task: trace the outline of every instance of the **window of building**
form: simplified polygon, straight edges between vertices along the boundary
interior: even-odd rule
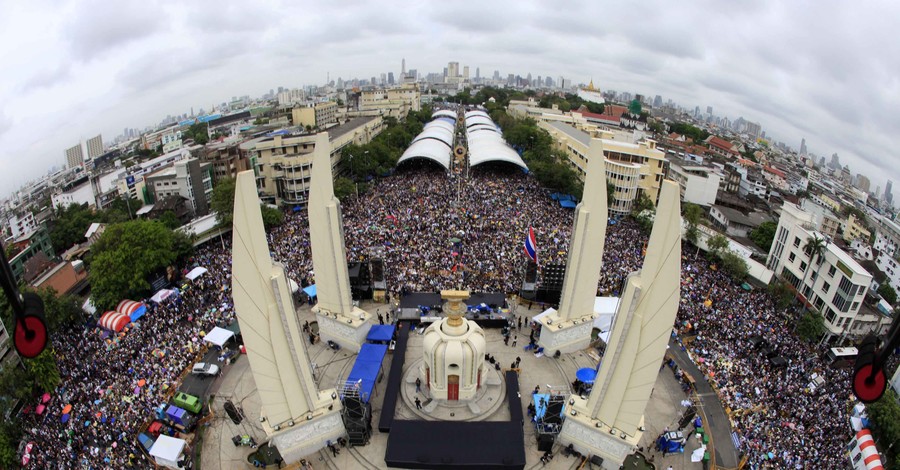
[[[789,262],[794,262],[796,257],[795,254],[796,253],[791,252],[789,255]]]
[[[860,302],[854,302],[851,307],[851,311],[853,311],[853,312],[857,311],[860,305]]]
[[[799,237],[795,237],[793,245],[795,246],[793,247],[799,247],[801,242],[801,241]]]
[[[828,282],[824,282],[823,285],[822,289],[823,293],[827,293],[830,289],[830,285]]]
[[[833,265],[829,267],[828,276],[833,278],[836,271],[836,269],[834,265]]]
[[[799,268],[801,272],[805,272],[806,268],[807,268],[807,264],[805,261],[801,261],[800,266]]]

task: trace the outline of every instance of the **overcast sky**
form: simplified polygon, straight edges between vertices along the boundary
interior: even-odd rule
[[[900,42],[894,37],[900,16],[900,3],[816,1],[704,2],[643,1],[608,6],[595,1],[575,2],[435,2],[297,1],[258,0],[253,2],[120,0],[60,1],[0,0],[0,191],[1,198],[54,165],[64,165],[64,149],[101,132],[110,141],[127,127],[144,128],[167,116],[206,108],[237,95],[258,96],[273,88],[325,83],[326,76],[366,78],[390,71],[399,74],[401,59],[421,73],[439,72],[452,60],[489,76],[495,71],[569,78],[607,89],[662,96],[688,107],[713,105],[715,114],[761,122],[768,134],[797,148],[805,136],[810,152],[828,157],[836,151],[853,172],[869,175],[874,188],[889,179],[900,180],[894,141],[900,134]]]

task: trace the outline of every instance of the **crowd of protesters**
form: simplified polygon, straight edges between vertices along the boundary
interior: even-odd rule
[[[232,323],[234,316],[230,293],[230,247],[216,243],[204,248],[188,262],[188,266],[204,266],[209,271],[193,282],[177,296],[173,295],[158,304],[145,300],[148,310],[142,319],[131,324],[118,334],[96,327],[73,326],[54,336],[52,341],[57,357],[62,383],[41,415],[30,412],[24,416],[24,441],[34,443],[28,468],[147,468],[152,466],[140,450],[136,437],[141,427],[153,418],[155,411],[178,386],[183,375],[199,357],[203,332]]]
[[[714,384],[733,417],[742,452],[748,454],[752,468],[838,468],[844,465],[844,446],[849,439],[847,372],[823,367],[821,350],[800,340],[792,330],[795,313],[777,309],[766,289],[745,290],[722,271],[710,269],[710,262],[686,246],[682,266],[682,295],[676,327],[702,370]],[[529,226],[535,229],[540,264],[565,264],[574,212],[561,208],[533,178],[517,171],[473,170],[471,174],[419,168],[377,181],[371,191],[342,204],[348,261],[361,260],[375,253],[385,260],[388,287],[395,295],[403,291],[430,291],[460,287],[476,291],[515,293],[521,284],[526,256],[522,247]],[[122,335],[108,337],[98,328],[72,328],[57,339],[63,383],[48,414],[30,417],[26,440],[34,441],[33,468],[88,468],[146,466],[133,438],[198,354],[201,333],[232,320],[230,288],[231,249],[214,241],[201,248],[187,266],[205,266],[209,271],[177,299],[150,306],[152,312]],[[647,236],[629,217],[613,221],[608,227],[599,291],[600,295],[618,295],[627,275],[640,268]],[[290,278],[305,286],[315,283],[306,213],[287,213],[284,224],[268,233],[273,258],[283,263]],[[747,339],[760,334],[788,364],[776,369]],[[61,423],[62,404],[72,404],[70,420]],[[823,376],[824,384],[809,387],[813,373]]]

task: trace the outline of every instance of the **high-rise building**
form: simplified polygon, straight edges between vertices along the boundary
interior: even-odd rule
[[[800,148],[799,155],[803,156],[807,155],[808,152],[806,143],[805,138],[802,138]]]
[[[859,189],[867,193],[869,192],[870,188],[870,181],[865,175],[861,174],[857,174],[855,180],[855,186]]]
[[[654,108],[658,108],[662,106],[663,102],[661,95],[656,95],[653,102],[653,106]]]
[[[837,153],[833,153],[833,154],[830,161],[828,166],[833,169],[837,170],[841,170],[842,168],[841,164],[840,163],[839,157]]]
[[[469,77],[469,66],[464,66],[463,69],[463,78],[468,79]]]
[[[712,115],[713,113],[713,107],[711,106],[707,106],[706,111],[706,112],[708,115]]]
[[[892,203],[892,181],[888,179],[885,189],[885,199],[888,203]]]
[[[84,155],[81,143],[65,150],[66,162],[68,168],[74,168],[79,166],[83,166],[84,162]]]
[[[405,58],[403,58],[401,64],[401,76],[405,75],[406,73]]]
[[[477,79],[475,80],[480,79],[480,68],[478,67],[476,67],[475,78]]]
[[[500,80],[500,74],[499,70],[495,70],[493,74],[493,80],[498,81]]]
[[[761,127],[759,123],[747,122],[745,126],[746,134],[754,138],[755,139],[759,139],[761,131]]]
[[[87,154],[88,159],[92,159],[97,157],[103,154],[103,146],[102,135],[98,135],[92,138],[86,140]]]
[[[459,63],[457,62],[449,62],[448,64],[446,77],[447,76],[450,78],[454,78],[459,77]]]
[[[395,83],[394,76],[393,72],[388,72],[387,75],[387,81],[389,85],[394,85]]]

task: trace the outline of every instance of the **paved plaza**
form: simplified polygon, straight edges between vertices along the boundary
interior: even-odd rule
[[[259,423],[259,398],[247,358],[242,356],[233,364],[224,366],[223,376],[210,390],[215,396],[213,407],[216,416],[204,431],[200,450],[202,468],[252,468],[246,458],[253,451],[248,447],[234,446],[231,440],[234,435],[249,434],[261,443],[266,437]],[[585,352],[563,354],[560,358],[538,357],[522,348],[528,344],[528,334],[524,329],[518,332],[518,347],[505,346],[499,329],[486,329],[487,350],[505,369],[520,356],[520,383],[524,415],[531,392],[536,385],[546,392],[549,386],[555,389],[563,388],[574,381],[576,370],[585,367],[596,367],[597,362]],[[387,468],[384,459],[389,434],[379,432],[377,426],[385,393],[389,364],[386,360],[383,369],[385,376],[377,385],[373,394],[373,432],[369,445],[342,449],[335,458],[327,448],[307,458],[316,469],[366,469]],[[646,449],[651,448],[654,440],[665,427],[674,428],[683,409],[680,402],[688,398],[670,369],[664,367],[659,375],[645,414],[646,431],[640,445]],[[320,388],[334,388],[345,379],[357,356],[346,349],[334,351],[321,342],[308,347],[315,369],[315,376]],[[547,464],[542,466],[532,423],[525,422],[526,468],[566,469],[579,467],[577,459],[561,456],[558,445],[554,450],[554,458]],[[412,402],[417,395],[424,403],[427,398],[424,390],[417,394],[414,384],[404,380],[396,413],[396,419],[428,419],[427,410],[417,411]],[[700,463],[690,463],[690,453],[700,445],[691,437],[683,453],[666,456],[652,452],[657,468],[691,469],[702,468]],[[422,354],[422,336],[413,332],[410,337],[406,353],[405,376],[418,364]],[[223,410],[224,400],[230,400],[244,411],[246,418],[240,425],[233,424]],[[507,420],[509,416],[505,406],[492,407],[489,416],[470,417],[465,419]],[[361,307],[374,314],[387,312],[388,305],[364,302]],[[301,322],[316,320],[308,305],[297,310]],[[541,312],[537,306],[529,310],[523,305],[516,310],[519,316],[529,318]],[[435,436],[435,439],[445,439],[451,436]]]

